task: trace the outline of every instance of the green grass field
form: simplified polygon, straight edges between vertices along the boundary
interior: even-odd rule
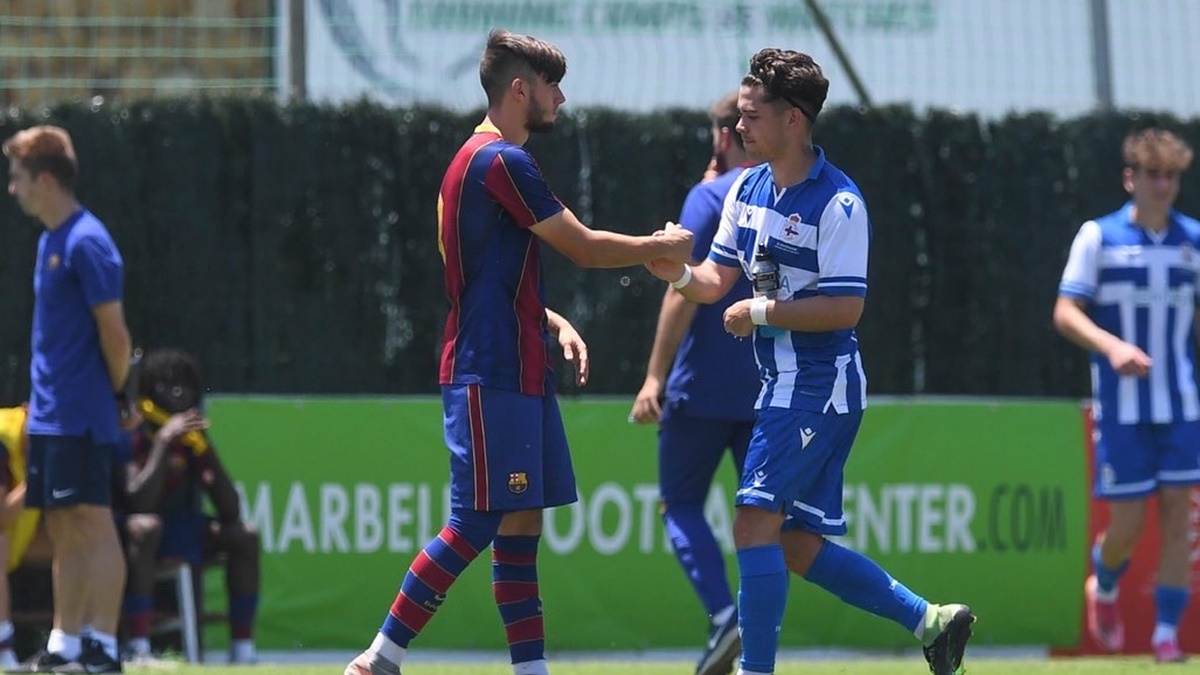
[[[1188,664],[1164,666],[1155,665],[1149,657],[1128,658],[1039,660],[970,660],[967,664],[968,675],[1059,675],[1160,673],[1166,675],[1200,674],[1200,659]],[[923,675],[929,671],[918,657],[904,660],[872,659],[806,662],[794,660],[780,662],[775,675]],[[552,674],[557,675],[686,675],[693,672],[694,664],[690,662],[669,662],[639,663],[627,661],[566,661],[552,663]],[[194,666],[165,664],[159,667],[129,667],[126,672],[147,673],[169,672],[178,675],[338,675],[343,672],[340,665],[263,665],[250,667],[214,666]],[[487,665],[474,663],[462,664],[439,664],[418,662],[404,668],[404,675],[511,675],[511,668],[505,664]]]

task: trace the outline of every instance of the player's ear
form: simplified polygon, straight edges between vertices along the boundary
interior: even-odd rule
[[[510,84],[510,93],[517,101],[524,101],[528,96],[528,83],[521,77],[514,77]]]
[[[1122,183],[1126,192],[1132,195],[1134,190],[1133,185],[1133,180],[1135,169],[1131,167],[1125,167],[1122,173]]]
[[[718,132],[717,144],[717,148],[718,153],[724,153],[729,150],[733,142],[731,134],[736,133],[730,127],[721,127]]]

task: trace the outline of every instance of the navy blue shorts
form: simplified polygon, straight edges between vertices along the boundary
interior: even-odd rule
[[[682,408],[669,403],[669,408],[664,410],[658,433],[658,462],[660,493],[662,500],[668,505],[702,505],[706,502],[717,470],[728,448],[731,454],[737,476],[741,475],[753,427],[753,421],[723,420],[687,415]]]
[[[159,560],[170,558],[183,558],[194,566],[200,565],[205,556],[205,539],[212,520],[202,512],[188,511],[181,511],[162,515],[163,525],[162,537],[157,556]]]
[[[546,508],[577,502],[577,489],[563,424],[555,395],[536,396],[472,385],[444,385],[443,390],[445,440],[451,454],[451,507],[485,511],[511,511]]]
[[[117,450],[115,444],[95,444],[89,436],[53,436],[29,435],[26,507],[50,510],[85,504],[112,507],[113,457]]]

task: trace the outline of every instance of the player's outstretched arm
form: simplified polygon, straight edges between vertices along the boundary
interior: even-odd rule
[[[668,282],[686,299],[696,303],[711,304],[720,300],[730,291],[742,272],[741,268],[718,264],[710,258],[698,265],[687,265],[671,260],[659,258],[646,263],[645,267],[656,277]],[[667,231],[680,226],[670,223]]]
[[[539,222],[530,228],[534,234],[578,265],[585,268],[611,268],[637,265],[659,258],[683,262],[690,259],[692,246],[692,233],[678,226],[649,236],[626,235],[603,230],[593,230],[585,225],[567,208]]]
[[[563,350],[564,359],[575,366],[576,374],[576,383],[579,387],[587,384],[590,367],[586,344],[576,329],[562,316],[547,308],[546,311],[548,330],[558,341],[560,346]]]

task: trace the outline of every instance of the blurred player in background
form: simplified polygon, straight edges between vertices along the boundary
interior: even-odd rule
[[[27,413],[25,406],[0,409],[0,559],[6,563],[5,573],[0,576],[0,668],[12,668],[18,665],[13,649],[14,627],[11,621],[11,596],[7,575],[19,566],[31,544],[38,535],[44,538],[44,530],[39,527],[39,510],[24,508],[27,443],[26,427]]]
[[[645,380],[631,410],[630,420],[642,424],[658,422],[658,476],[663,520],[677,559],[692,584],[709,618],[709,640],[695,674],[711,675],[728,673],[739,649],[737,615],[726,574],[723,554],[703,513],[716,471],[728,448],[740,477],[754,420],[754,405],[760,385],[751,342],[733,338],[723,330],[722,315],[728,305],[751,296],[750,281],[742,276],[722,302],[699,306],[668,287],[664,295]],[[707,255],[719,225],[724,200],[732,184],[749,164],[736,126],[739,116],[736,90],[718,100],[710,111],[713,159],[705,173],[707,179],[691,189],[681,210],[680,225],[694,234],[692,264],[700,264]],[[715,173],[716,167],[731,167],[722,173]]]
[[[630,236],[590,229],[562,205],[523,146],[532,133],[549,132],[565,99],[559,86],[567,66],[560,49],[539,39],[498,30],[491,33],[480,63],[480,79],[488,100],[487,116],[450,162],[439,196],[439,247],[445,263],[445,284],[451,310],[446,323],[440,377],[443,392],[445,436],[451,455],[451,518],[440,534],[417,555],[382,626],[369,648],[346,666],[346,675],[395,675],[410,642],[430,620],[459,574],[490,544],[493,549],[493,592],[504,625],[515,675],[546,675],[545,640],[536,563],[544,509],[577,501],[575,481],[550,366],[552,337],[577,368],[577,382],[584,385],[588,368],[585,344],[568,322],[545,307],[539,240],[544,241],[581,267],[624,267],[663,257],[682,262],[690,258],[692,235],[681,229],[652,236]]]
[[[217,451],[205,433],[210,424],[203,413],[204,399],[199,366],[191,355],[179,349],[162,349],[149,352],[137,366],[137,409],[144,421],[132,437],[132,460],[127,471],[128,514],[124,524],[130,573],[124,605],[129,636],[128,657],[136,662],[150,657],[150,633],[155,573],[159,560],[184,559],[199,573],[203,563],[224,554],[231,640],[231,663],[253,663],[257,659],[253,633],[260,591],[260,548],[258,534],[241,520],[239,497]],[[201,506],[203,496],[211,502],[216,518],[208,517]]]
[[[1157,620],[1151,643],[1156,660],[1164,663],[1185,660],[1176,640],[1179,621],[1190,597],[1189,522],[1192,488],[1200,482],[1200,403],[1195,376],[1197,274],[1200,269],[1200,223],[1172,209],[1183,174],[1193,159],[1193,150],[1172,132],[1149,128],[1128,136],[1123,143],[1123,186],[1133,199],[1115,212],[1083,224],[1072,245],[1052,317],[1059,332],[1091,353],[1096,466],[1094,494],[1108,501],[1111,521],[1092,549],[1092,572],[1085,584],[1088,630],[1103,648],[1117,652],[1124,646],[1124,631],[1117,607],[1118,582],[1128,565],[1147,515],[1147,498],[1157,494],[1160,537],[1156,594]]]
[[[856,184],[826,160],[822,149],[812,145],[811,128],[825,101],[829,83],[809,55],[766,48],[753,57],[739,92],[740,131],[749,157],[767,163],[747,170],[733,183],[708,260],[696,267],[658,260],[647,267],[694,302],[720,301],[751,266],[760,245],[778,266],[781,287],[775,300],[762,296],[736,302],[724,312],[725,330],[739,337],[753,336],[756,358],[764,374],[755,426],[736,500],[734,534],[741,579],[738,604],[742,644],[741,675],[773,674],[787,595],[789,570],[857,607],[896,622],[922,640],[931,671],[937,675],[958,674],[974,617],[965,605],[935,605],[914,594],[867,557],[824,538],[847,532],[842,503],[844,467],[866,407],[866,383],[854,330],[862,313],[867,284],[868,216]]]
[[[119,422],[131,351],[130,338],[123,311],[123,261],[106,227],[77,201],[74,191],[79,166],[70,136],[61,127],[39,126],[20,131],[2,144],[9,163],[9,190],[25,213],[36,218],[45,228],[39,240],[34,276],[34,300],[31,371],[32,387],[27,426],[29,436],[26,507],[41,509],[53,548],[54,625],[43,651],[28,666],[37,671],[83,667],[89,673],[122,672],[115,638],[126,567],[112,515],[112,465],[122,438]]]

